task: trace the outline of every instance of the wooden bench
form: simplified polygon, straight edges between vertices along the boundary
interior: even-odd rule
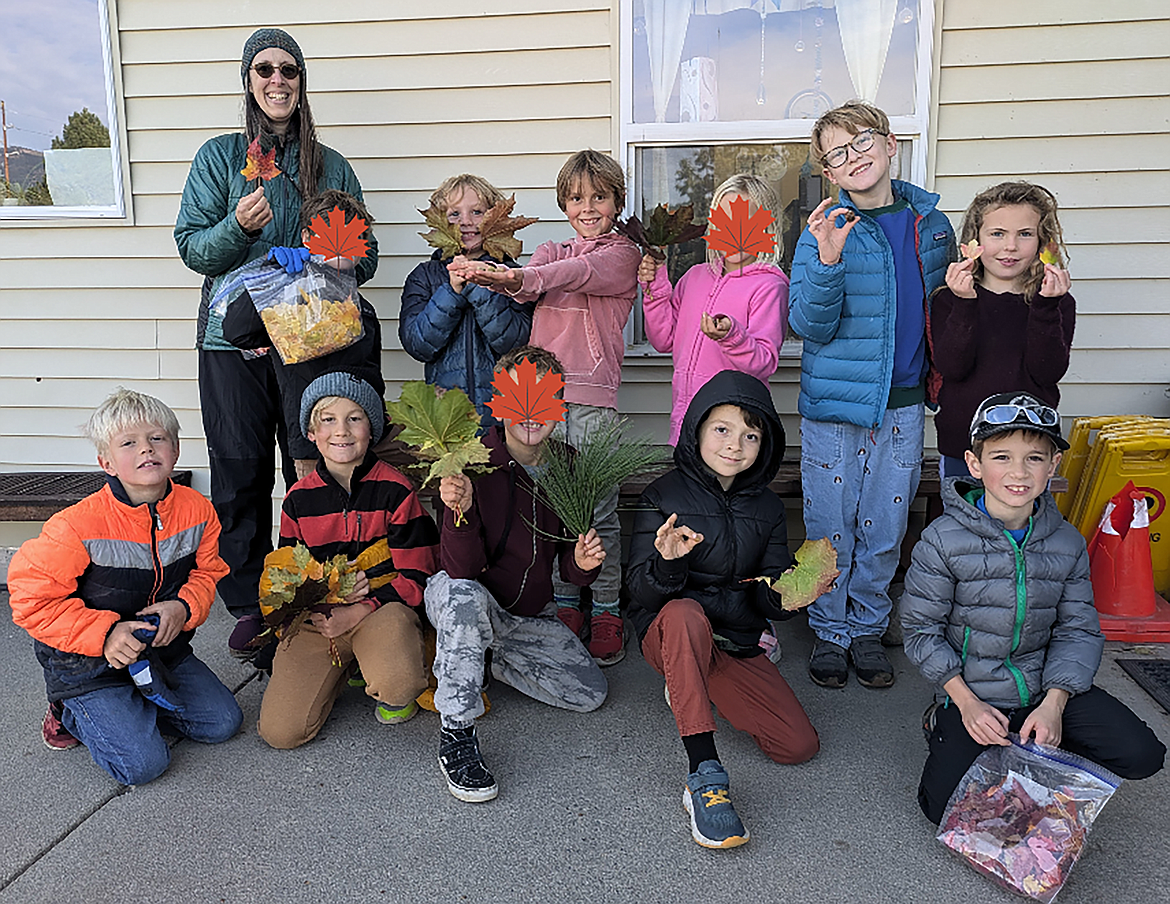
[[[45,521],[54,514],[99,490],[106,484],[106,473],[99,471],[74,471],[70,472],[18,472],[0,473],[0,521]],[[178,470],[171,475],[176,484],[191,486],[192,470]]]

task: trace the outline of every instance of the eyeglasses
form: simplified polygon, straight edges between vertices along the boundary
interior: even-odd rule
[[[250,68],[256,72],[258,76],[264,79],[270,78],[278,68],[283,78],[287,81],[291,81],[300,77],[301,73],[301,69],[293,63],[285,63],[277,67],[272,63],[264,61],[254,65]]]
[[[833,148],[823,155],[821,159],[823,164],[831,169],[838,168],[846,163],[848,156],[848,151],[851,147],[858,155],[872,149],[877,135],[887,136],[889,133],[883,133],[871,128],[859,132],[848,144]]]
[[[1035,426],[1052,427],[1058,423],[1059,417],[1055,410],[1047,406],[1030,406],[1015,404],[999,404],[991,407],[979,413],[976,420],[976,427],[980,424],[988,424],[998,426],[1015,423],[1022,416]]]

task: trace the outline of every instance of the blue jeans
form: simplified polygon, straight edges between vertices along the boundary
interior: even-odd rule
[[[887,590],[897,567],[911,503],[919,485],[923,447],[924,407],[920,404],[887,410],[881,429],[872,430],[854,425],[801,419],[802,454],[801,465],[806,536],[811,539],[829,538],[838,553],[837,566],[842,572],[832,588],[809,607],[809,623],[818,637],[848,648],[854,638],[884,634],[892,607]]]
[[[62,725],[87,747],[95,763],[123,785],[140,785],[151,781],[163,773],[169,765],[170,751],[159,730],[159,722],[170,732],[203,743],[219,743],[234,736],[242,725],[243,715],[232,693],[201,660],[192,653],[171,669],[175,698],[185,706],[184,712],[163,711],[144,698],[129,680],[123,685],[99,689],[63,700]]]

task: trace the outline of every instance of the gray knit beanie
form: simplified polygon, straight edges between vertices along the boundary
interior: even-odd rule
[[[307,438],[313,409],[317,402],[324,398],[337,396],[348,399],[359,405],[367,415],[371,426],[371,444],[376,444],[382,437],[385,421],[384,401],[370,384],[354,374],[340,371],[324,374],[316,378],[303,393],[300,410],[300,422],[302,431]]]
[[[256,30],[249,38],[244,45],[241,62],[241,73],[244,89],[249,87],[248,72],[256,55],[265,49],[272,48],[280,49],[292,55],[304,74],[306,70],[305,60],[299,45],[288,33],[281,29],[268,27]]]

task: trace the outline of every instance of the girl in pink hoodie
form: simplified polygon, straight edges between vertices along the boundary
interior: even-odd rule
[[[772,253],[757,255],[740,252],[727,255],[708,249],[708,262],[693,266],[672,289],[665,267],[648,254],[643,257],[637,274],[642,286],[646,333],[653,347],[661,352],[672,351],[674,364],[670,443],[676,444],[687,407],[699,388],[718,372],[731,368],[751,375],[765,382],[776,369],[787,322],[788,279],[776,264],[779,247]],[[761,209],[774,210],[774,197],[767,183],[752,174],[737,174],[724,181],[713,194],[712,211],[720,207],[730,217],[732,200],[747,199],[749,216]]]

